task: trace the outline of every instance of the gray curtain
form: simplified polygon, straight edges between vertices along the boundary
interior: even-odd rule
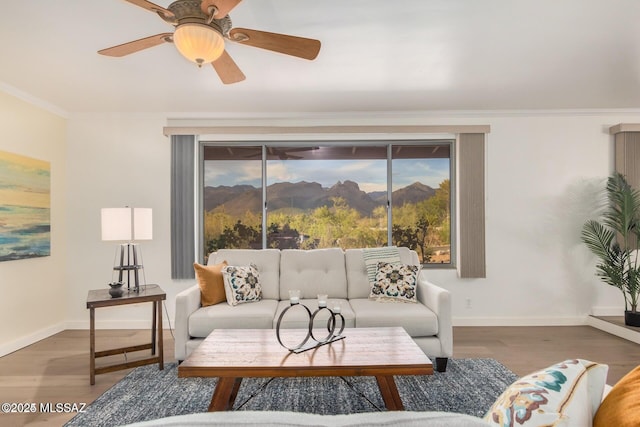
[[[194,211],[195,204],[194,195],[194,184],[195,135],[172,135],[171,140],[172,155],[171,160],[171,271],[172,279],[187,279],[195,277],[193,263],[196,259],[194,242],[195,236]]]
[[[461,278],[486,278],[485,231],[485,134],[478,133],[476,134],[460,134],[458,151],[459,161],[459,223],[460,243],[459,247],[460,259],[459,273]]]

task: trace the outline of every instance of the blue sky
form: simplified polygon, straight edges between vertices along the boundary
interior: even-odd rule
[[[340,181],[351,180],[357,182],[362,190],[367,192],[376,191],[384,191],[386,187],[386,160],[284,160],[267,161],[267,174],[268,184],[279,182],[298,182],[303,181],[320,183],[324,187],[329,187]],[[417,181],[435,188],[444,180],[449,178],[449,159],[441,159],[398,159],[393,161],[393,176],[394,190],[411,184]],[[214,186],[225,185],[230,186],[243,184],[261,187],[261,160],[245,160],[241,161],[227,160],[224,161],[205,161],[205,169],[204,178],[206,186]]]

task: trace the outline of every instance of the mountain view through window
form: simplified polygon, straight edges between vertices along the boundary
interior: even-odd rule
[[[347,248],[377,247],[390,245],[405,246],[416,250],[423,264],[451,264],[451,196],[450,191],[451,169],[451,143],[445,142],[415,144],[358,145],[238,146],[204,145],[203,217],[205,254],[224,248],[257,248],[304,249],[336,247]]]

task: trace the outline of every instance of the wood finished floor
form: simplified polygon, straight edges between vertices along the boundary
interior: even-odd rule
[[[454,327],[454,354],[456,358],[494,358],[520,376],[560,361],[571,358],[581,358],[609,364],[608,384],[613,384],[633,368],[640,364],[640,345],[614,336],[589,326],[568,326],[564,327]],[[94,386],[89,386],[89,332],[85,330],[67,330],[13,353],[0,358],[0,402],[31,403],[51,402],[90,403],[127,374],[128,370],[98,375]],[[75,415],[62,413],[8,414],[0,413],[0,426],[61,426]],[[149,342],[149,331],[128,330],[97,330],[96,346],[97,350]],[[165,363],[174,362],[173,339],[169,331],[165,331]],[[98,367],[107,362],[122,362],[122,356],[111,356],[98,361]]]

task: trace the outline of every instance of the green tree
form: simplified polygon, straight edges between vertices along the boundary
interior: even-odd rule
[[[361,216],[357,210],[350,207],[344,198],[335,197],[330,200],[330,204],[305,212],[298,210],[284,209],[269,212],[267,235],[288,234],[295,234],[301,237],[296,244],[299,248],[306,249],[321,247],[340,247],[344,249],[358,247],[379,247],[387,244],[387,206],[376,207],[370,216]],[[392,243],[396,245],[406,246],[416,250],[424,263],[432,259],[435,247],[450,247],[450,180],[444,180],[435,191],[435,195],[418,203],[410,203],[393,207]],[[259,247],[261,239],[261,213],[247,211],[239,218],[226,214],[222,211],[205,213],[205,244],[207,251],[233,247]],[[277,245],[276,240],[270,239],[268,245]]]
[[[225,248],[240,248],[261,247],[261,234],[260,230],[249,225],[243,224],[241,220],[237,220],[233,227],[225,227],[220,236],[209,241],[207,247],[207,253],[213,252]]]
[[[406,227],[399,225],[392,225],[392,240],[394,245],[407,247],[411,249],[415,249],[417,247],[418,239],[414,229],[410,227]]]

